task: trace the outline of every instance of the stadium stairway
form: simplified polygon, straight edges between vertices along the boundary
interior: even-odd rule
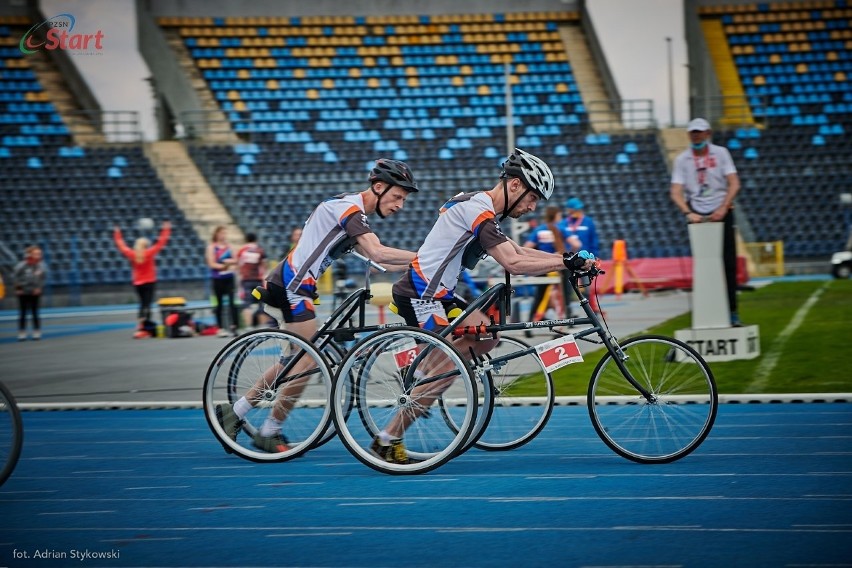
[[[724,99],[723,115],[719,120],[720,124],[733,126],[754,125],[754,120],[739,75],[737,68],[729,47],[721,20],[717,19],[703,19],[701,23],[709,51],[720,85]]]
[[[223,225],[228,228],[229,239],[232,244],[241,244],[244,240],[243,233],[211,188],[188,154],[183,144],[178,141],[162,141],[144,145],[144,153],[171,194],[173,199],[192,225],[197,235],[204,241],[209,241],[215,226]]]
[[[590,121],[590,127],[595,132],[618,132],[621,121],[618,115],[608,110],[599,110],[592,102],[597,101],[606,101],[610,98],[606,93],[601,78],[602,74],[595,63],[582,28],[578,25],[560,25],[558,31],[561,39],[566,48],[573,73],[583,104],[590,115],[594,114],[594,121]]]
[[[227,143],[240,143],[239,139],[233,131],[229,120],[221,109],[212,92],[181,37],[175,30],[165,28],[165,36],[169,45],[175,54],[179,65],[183,71],[190,79],[192,86],[200,100],[203,110],[203,119],[215,125],[214,129],[205,133],[204,138],[210,142]],[[194,124],[182,124],[189,129],[194,129]]]

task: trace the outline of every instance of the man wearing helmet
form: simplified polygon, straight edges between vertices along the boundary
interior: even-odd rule
[[[393,286],[393,298],[399,314],[409,325],[435,331],[448,324],[447,310],[456,298],[453,293],[463,267],[471,269],[483,255],[490,255],[511,274],[539,275],[558,270],[590,268],[595,258],[585,251],[560,254],[521,247],[502,232],[498,221],[509,217],[516,218],[534,211],[540,199],[547,200],[553,194],[554,180],[550,168],[538,157],[516,148],[503,164],[500,180],[491,190],[457,195],[444,204],[437,220],[407,271]],[[413,420],[411,415],[398,414],[376,438],[371,450],[385,460],[406,464],[407,459],[401,440],[403,433]],[[468,354],[471,349],[478,355],[488,352],[496,345],[498,339],[480,340],[464,336],[453,340],[460,353]],[[489,320],[481,311],[475,311],[460,325],[478,325]],[[429,397],[422,397],[421,402],[426,409],[430,404]],[[431,372],[442,371],[438,362]]]
[[[354,246],[367,257],[393,270],[402,270],[416,257],[413,252],[388,247],[382,244],[367,222],[367,216],[374,213],[383,219],[402,209],[409,194],[417,192],[418,187],[409,167],[404,162],[387,159],[378,159],[368,177],[371,186],[359,193],[338,195],[321,202],[306,220],[300,241],[268,275],[264,288],[256,288],[254,295],[265,304],[264,309],[290,331],[308,339],[317,331],[313,301],[316,296],[316,286],[321,276],[334,261]],[[281,433],[282,423],[304,387],[302,384],[287,392],[287,386],[279,392],[279,401],[254,440],[254,446],[273,453],[287,451],[287,442]],[[224,430],[235,440],[243,418],[257,401],[259,388],[270,379],[264,375],[255,386],[233,405],[221,404],[216,407],[217,417]],[[276,369],[269,369],[266,374],[274,375]],[[304,371],[296,365],[294,372]],[[309,358],[304,358],[305,365],[310,364]]]

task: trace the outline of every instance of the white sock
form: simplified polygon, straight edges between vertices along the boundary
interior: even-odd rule
[[[378,436],[380,440],[383,444],[388,445],[392,439],[395,439],[384,430],[382,430],[378,435]]]
[[[248,412],[253,408],[245,396],[243,396],[234,404],[233,409],[235,413],[241,420],[244,419]]]
[[[270,417],[267,417],[264,422],[261,428],[260,433],[261,437],[269,437],[274,435],[281,431],[281,421],[276,420]]]

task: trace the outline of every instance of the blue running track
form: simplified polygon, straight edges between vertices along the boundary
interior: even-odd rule
[[[605,566],[852,566],[852,403],[722,405],[710,438],[693,454],[674,464],[650,466],[632,463],[612,453],[595,435],[584,407],[558,406],[548,427],[530,445],[504,454],[473,450],[429,474],[397,478],[374,472],[352,458],[337,440],[285,464],[254,464],[224,453],[209,431],[200,410],[128,410],[25,412],[25,446],[19,466],[0,492],[0,566],[60,567],[65,566],[332,566],[336,567]]]

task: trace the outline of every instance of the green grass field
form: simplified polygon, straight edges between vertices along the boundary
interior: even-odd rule
[[[829,280],[808,282],[776,282],[754,290],[740,293],[739,310],[744,323],[760,325],[761,356],[755,359],[710,364],[721,394],[844,393],[852,393],[852,375],[849,368],[849,351],[852,340],[852,280]],[[600,357],[593,353],[586,361],[557,370],[553,375],[557,395],[584,395],[593,369]],[[691,326],[691,314],[687,313],[650,329],[646,333],[674,336],[675,330]]]

